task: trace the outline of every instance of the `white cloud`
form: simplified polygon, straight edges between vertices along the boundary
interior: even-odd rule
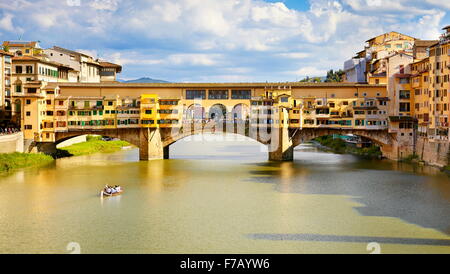
[[[426,0],[424,1],[435,6],[440,7],[444,9],[450,9],[450,2],[445,0]]]
[[[326,75],[326,70],[322,70],[312,66],[307,66],[309,67],[303,67],[299,69],[294,71],[289,71],[285,73],[302,77],[308,76],[313,77],[318,76],[322,76]]]
[[[217,58],[221,57],[219,56],[221,55],[214,54],[175,54],[168,56],[167,60],[170,64],[179,65],[205,66],[211,66],[217,64]]]
[[[283,58],[296,59],[302,59],[312,56],[308,53],[300,52],[288,52],[284,53],[280,53],[275,55]]]
[[[311,0],[309,10],[301,11],[290,8],[280,1],[276,3],[269,3],[263,0],[136,0],[132,1],[112,0],[81,0],[79,7],[70,7],[57,0],[17,0],[7,4],[0,0],[0,28],[5,34],[14,35],[19,28],[26,29],[25,37],[39,37],[31,39],[41,40],[44,45],[59,45],[70,48],[81,48],[92,51],[96,50],[100,57],[124,65],[124,73],[148,73],[152,76],[180,81],[197,80],[212,77],[208,80],[283,80],[283,77],[324,75],[327,69],[339,69],[344,61],[360,50],[367,39],[392,30],[423,39],[438,39],[446,13],[450,9],[448,1],[432,0]]]
[[[93,1],[89,3],[89,6],[97,10],[102,10],[113,11],[117,10],[120,0],[90,0]]]
[[[14,32],[15,30],[12,20],[15,17],[11,14],[7,13],[0,19],[0,28],[7,31]]]

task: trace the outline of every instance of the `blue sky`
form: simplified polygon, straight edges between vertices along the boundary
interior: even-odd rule
[[[10,1],[0,0],[0,40],[40,40],[42,47],[60,46],[82,51],[123,65],[122,79],[133,79],[145,76],[177,82],[218,82],[295,81],[307,76],[323,76],[328,69],[340,69],[345,60],[352,57],[354,53],[362,49],[364,41],[379,34],[393,30],[422,39],[437,39],[443,26],[450,25],[450,1],[436,0],[316,0],[306,1],[286,0],[282,1],[268,0],[56,0],[20,0]]]

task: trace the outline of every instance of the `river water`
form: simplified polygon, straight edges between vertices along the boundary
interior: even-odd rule
[[[171,159],[146,162],[139,162],[137,148],[110,154],[99,154],[61,159],[49,166],[22,170],[0,178],[0,253],[69,253],[68,244],[75,245],[81,253],[370,253],[366,246],[371,242],[378,243],[381,253],[450,253],[450,180],[448,176],[431,167],[419,167],[387,161],[361,159],[354,156],[321,152],[311,144],[303,144],[296,148],[294,162],[275,163],[266,161],[267,154],[258,143],[233,136],[206,135],[183,139],[170,148]],[[124,195],[101,199],[97,194],[105,184],[121,184],[125,190]]]

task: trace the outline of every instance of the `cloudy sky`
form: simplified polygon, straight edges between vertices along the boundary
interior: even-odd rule
[[[133,79],[146,76],[158,79],[180,82],[296,81],[306,76],[321,76],[330,68],[339,69],[344,61],[363,48],[364,40],[392,30],[423,39],[437,39],[443,26],[450,25],[450,0],[313,0],[309,1],[295,0],[276,1],[272,0],[107,0],[0,0],[0,40],[39,40],[44,48],[56,45],[90,53],[102,59],[107,59],[123,65],[122,79]]]

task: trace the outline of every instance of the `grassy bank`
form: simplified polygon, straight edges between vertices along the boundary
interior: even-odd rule
[[[103,141],[100,136],[87,136],[87,142],[80,143],[65,147],[58,149],[61,151],[71,156],[75,156],[91,154],[96,153],[109,153],[119,151],[124,147],[131,145],[127,142],[123,141]]]
[[[0,172],[6,172],[11,171],[22,168],[29,167],[36,167],[45,165],[50,163],[54,161],[52,157],[44,154],[24,153],[9,153],[5,154],[0,154]]]
[[[382,155],[380,148],[374,145],[364,148],[360,148],[348,145],[347,145],[345,141],[339,138],[333,139],[333,136],[324,136],[314,139],[314,140],[331,151],[335,153],[343,154],[346,153],[371,158],[380,158]]]

